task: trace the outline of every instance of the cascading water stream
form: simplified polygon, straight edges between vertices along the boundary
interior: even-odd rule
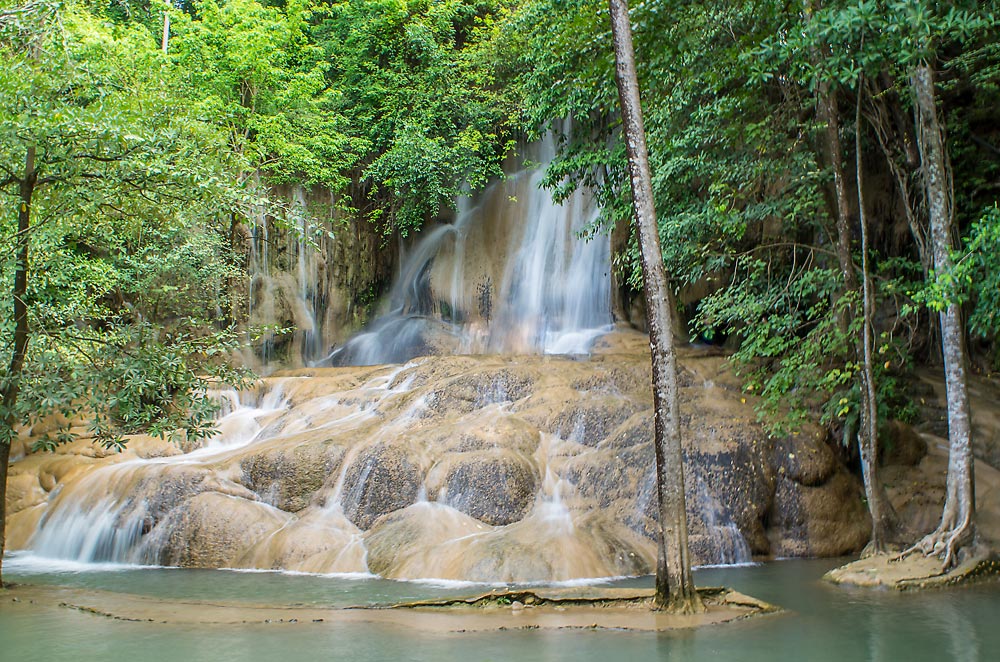
[[[30,548],[40,556],[83,562],[156,563],[155,554],[142,547],[142,538],[155,525],[151,511],[154,507],[145,496],[154,491],[153,484],[164,480],[163,468],[171,466],[200,465],[253,443],[265,428],[268,421],[287,409],[283,381],[278,381],[271,389],[258,393],[239,394],[234,391],[220,391],[210,394],[220,402],[218,432],[200,448],[185,454],[156,458],[131,460],[98,469],[84,476],[65,494],[66,486],[60,487],[30,542]]]
[[[505,268],[499,292],[499,304],[494,324],[490,328],[489,350],[507,353],[541,352],[554,354],[587,353],[595,336],[608,331],[612,322],[610,310],[610,245],[606,236],[599,235],[588,239],[581,236],[596,222],[599,210],[588,190],[579,189],[559,205],[541,186],[544,169],[519,173],[508,183],[513,190],[507,197],[524,201],[518,212],[523,218],[520,235],[512,233],[510,249],[512,256]],[[545,163],[554,157],[554,146],[550,138],[541,144],[542,158]]]
[[[401,362],[425,353],[463,353],[562,354],[587,353],[595,337],[611,330],[610,293],[610,242],[604,234],[585,238],[600,212],[589,191],[581,189],[559,204],[542,185],[545,167],[519,170],[471,199],[461,197],[455,221],[425,231],[422,238],[405,258],[389,297],[388,311],[328,357],[334,365],[368,365]],[[548,163],[554,156],[554,139],[550,136],[529,151],[527,160]]]
[[[323,348],[323,339],[319,323],[318,289],[321,285],[319,281],[318,254],[313,245],[316,239],[308,220],[308,212],[305,192],[301,186],[296,186],[293,191],[294,207],[293,212],[295,219],[296,231],[290,236],[296,267],[296,278],[297,282],[296,303],[300,308],[299,315],[298,332],[302,335],[301,344],[302,359],[307,364],[322,356]]]
[[[714,557],[717,565],[741,565],[753,562],[750,548],[745,538],[725,509],[709,491],[704,481],[699,480],[698,489],[698,506],[702,512],[709,537],[715,549]]]

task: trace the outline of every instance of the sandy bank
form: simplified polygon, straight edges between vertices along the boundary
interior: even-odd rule
[[[98,618],[151,623],[205,625],[263,624],[304,627],[316,627],[332,623],[371,623],[412,628],[427,632],[476,632],[521,629],[602,629],[654,631],[702,627],[781,611],[776,607],[729,589],[719,588],[699,589],[708,608],[705,613],[696,615],[676,615],[651,611],[652,590],[601,589],[498,592],[467,598],[367,607],[329,608],[307,606],[278,606],[171,600],[102,591],[31,585],[16,585],[0,593],[0,614],[14,610],[71,609],[91,614]]]

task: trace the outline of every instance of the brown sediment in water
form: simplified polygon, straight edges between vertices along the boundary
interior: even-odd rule
[[[708,626],[782,611],[777,607],[726,588],[699,589],[707,608],[703,614],[683,615],[652,611],[652,590],[588,588],[497,592],[471,597],[384,605],[335,608],[296,605],[280,606],[176,600],[94,590],[32,585],[16,585],[0,593],[0,615],[9,610],[69,609],[113,620],[180,625],[213,625],[262,624],[307,625],[369,623],[412,628],[427,632],[477,632],[522,629],[603,629],[645,631],[660,631]]]

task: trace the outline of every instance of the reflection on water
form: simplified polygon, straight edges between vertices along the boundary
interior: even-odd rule
[[[993,583],[956,590],[908,594],[847,589],[822,583],[819,576],[836,561],[784,561],[752,567],[705,569],[695,573],[699,585],[724,584],[787,608],[788,613],[698,630],[660,634],[596,631],[523,632],[432,634],[397,626],[317,624],[264,624],[198,627],[118,622],[64,609],[33,611],[13,608],[0,597],[0,639],[3,643],[3,659],[200,661],[328,659],[373,660],[671,660],[738,660],[747,662],[784,660],[851,661],[996,660],[1000,652],[1000,584]],[[128,568],[53,572],[14,558],[10,562],[8,579],[134,592],[167,597],[317,605],[345,605],[470,593],[472,587],[442,586],[371,579],[199,570]],[[651,577],[615,581],[620,586],[651,586]]]

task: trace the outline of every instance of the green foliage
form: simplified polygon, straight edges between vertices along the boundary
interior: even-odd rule
[[[994,206],[987,209],[980,220],[972,227],[966,242],[967,260],[962,260],[963,267],[971,272],[968,280],[974,287],[975,307],[969,321],[971,332],[987,338],[996,338],[1000,332],[1000,253],[997,249],[1000,244],[1000,209]]]
[[[761,414],[779,428],[813,417],[848,429],[857,413],[859,373],[853,348],[860,327],[843,328],[859,304],[847,294],[834,251],[836,235],[832,177],[823,149],[823,127],[817,122],[817,94],[821,84],[839,94],[843,145],[853,144],[855,91],[861,72],[879,84],[872,86],[896,112],[887,133],[888,149],[904,152],[913,130],[898,122],[913,121],[904,85],[916,61],[946,60],[946,85],[962,95],[953,132],[960,217],[983,207],[983,192],[995,188],[996,167],[983,161],[981,147],[995,138],[998,64],[995,2],[928,3],[917,0],[851,0],[819,3],[813,12],[776,2],[638,3],[630,9],[664,259],[677,289],[689,284],[701,291],[692,328],[705,339],[729,339],[752,392],[761,393]],[[593,0],[530,0],[513,12],[497,41],[498,67],[519,96],[526,128],[536,134],[553,128],[561,137],[556,161],[549,167],[547,183],[559,197],[580,185],[597,187],[607,225],[630,222],[631,212],[623,148],[620,138],[605,5]],[[876,311],[891,310],[878,321],[885,356],[877,378],[885,415],[908,416],[901,381],[928,317],[914,307],[911,265],[917,256],[913,244],[901,240],[899,227],[875,227],[874,271],[878,272]],[[638,251],[634,238],[614,259],[616,269],[634,290],[641,286]],[[885,173],[882,156],[865,126],[862,141],[880,162],[870,168]],[[876,207],[898,205],[892,191],[875,201]],[[892,220],[897,208],[875,221]],[[870,195],[885,185],[869,183]]]
[[[493,86],[492,76],[479,65],[484,57],[481,43],[502,5],[496,0],[353,0],[333,3],[324,9],[315,37],[331,64],[326,78],[340,91],[336,106],[368,145],[359,166],[361,179],[370,189],[364,212],[379,223],[386,234],[397,231],[405,236],[453,205],[457,197],[484,185],[489,178],[501,175],[501,159],[509,149],[509,104]]]
[[[142,432],[179,441],[194,441],[209,435],[218,406],[210,391],[220,382],[239,387],[247,387],[250,374],[242,369],[230,367],[228,355],[243,344],[243,335],[230,331],[194,335],[167,332],[142,322],[116,324],[100,331],[63,329],[37,337],[33,343],[29,370],[23,380],[19,408],[21,425],[30,426],[59,414],[61,423],[35,440],[36,449],[49,450],[73,437],[69,427],[77,417],[85,416],[91,433],[104,447],[120,449],[127,443],[122,435]]]
[[[28,241],[30,267],[27,297],[31,338],[27,362],[22,375],[8,375],[6,358],[0,376],[5,388],[19,378],[20,396],[12,412],[0,411],[22,426],[57,413],[69,419],[83,412],[91,416],[96,437],[109,446],[121,445],[120,433],[146,430],[159,434],[182,428],[193,438],[205,435],[212,404],[205,398],[209,375],[240,381],[243,376],[225,367],[235,339],[233,331],[212,331],[211,324],[226,328],[225,312],[235,304],[223,283],[235,273],[236,259],[226,239],[232,217],[260,200],[257,194],[239,182],[244,163],[227,145],[226,135],[197,115],[149,32],[142,25],[109,23],[78,5],[40,2],[20,7],[0,24],[0,55],[7,65],[0,72],[0,179],[4,213],[0,217],[0,239],[4,246],[0,274],[7,288],[15,268],[14,247]],[[17,179],[29,147],[35,148],[38,178],[33,192],[29,233],[23,237],[16,235]],[[0,297],[0,353],[11,356],[14,323],[9,295]],[[70,438],[67,428],[40,442],[47,447]],[[1,442],[8,442],[15,430],[3,425]]]
[[[206,417],[201,376],[225,367],[244,269],[231,230],[251,208],[277,222],[322,232],[296,208],[278,209],[253,183],[325,185],[340,216],[355,214],[377,221],[385,234],[414,232],[500,172],[514,135],[556,134],[558,150],[544,181],[558,199],[580,186],[593,187],[604,214],[590,233],[631,222],[631,202],[617,110],[607,6],[596,0],[290,0],[200,0],[171,11],[172,33],[167,56],[159,50],[161,6],[130,2],[35,2],[16,6],[4,0],[0,12],[0,151],[2,276],[7,283],[13,270],[16,180],[29,145],[36,145],[41,179],[34,198],[29,295],[33,338],[21,420],[64,406],[94,410],[102,436],[112,441],[117,430],[186,428],[197,437]],[[968,241],[953,273],[936,275],[927,287],[910,267],[918,256],[896,227],[873,227],[882,346],[888,365],[877,379],[895,416],[903,404],[894,381],[919,343],[927,309],[952,300],[969,301],[971,330],[994,343],[997,333],[997,215],[994,204],[1000,166],[982,152],[996,147],[1000,77],[996,3],[852,0],[823,3],[811,14],[778,2],[731,3],[714,0],[702,3],[638,3],[631,10],[664,256],[675,286],[701,290],[692,327],[704,337],[728,338],[766,417],[788,424],[813,415],[849,429],[857,410],[857,368],[844,310],[858,303],[845,290],[832,250],[831,175],[823,157],[815,108],[820,84],[840,96],[844,145],[853,143],[853,93],[863,72],[904,120],[911,115],[905,90],[908,71],[917,61],[936,61],[946,93],[957,207]],[[623,282],[640,287],[638,251],[633,239],[613,259]],[[11,302],[0,295],[0,349],[10,348]],[[886,136],[902,151],[906,133],[896,119]],[[378,297],[375,289],[355,294],[362,303]],[[111,400],[103,410],[88,392]],[[894,209],[890,193],[875,206]],[[121,398],[101,388],[115,383]],[[869,161],[883,156],[870,144]]]
[[[193,16],[179,11],[172,12],[170,59],[191,90],[195,105],[193,112],[226,128],[233,149],[247,158],[250,165],[263,171],[273,183],[322,184],[338,192],[348,183],[345,174],[367,147],[367,140],[351,134],[349,120],[337,111],[341,94],[325,78],[330,65],[324,53],[311,37],[314,7],[306,0],[292,0],[275,7],[252,0],[201,0],[192,4]]]
[[[744,55],[757,81],[770,82],[781,76],[788,76],[814,91],[821,82],[854,87],[862,74],[875,77],[887,70],[905,79],[916,63],[933,60],[938,52],[955,44],[965,44],[996,23],[994,3],[971,0],[946,3],[930,3],[925,0],[849,0],[845,2],[827,2],[804,16],[786,14],[774,35],[766,38]]]
[[[772,423],[773,432],[785,434],[811,418],[814,411],[822,410],[826,419],[845,418],[853,411],[852,400],[844,394],[852,385],[859,368],[848,361],[853,337],[861,327],[842,328],[838,314],[844,307],[857,305],[852,298],[841,296],[838,278],[830,269],[805,268],[791,279],[773,272],[764,260],[750,259],[739,265],[735,284],[702,302],[696,324],[704,332],[739,333],[742,341],[733,358],[747,373],[746,390],[760,397],[762,416]]]
[[[997,249],[1000,244],[1000,211],[995,204],[985,210],[980,219],[972,225],[964,242],[964,255],[956,256],[954,279],[960,282],[963,287],[962,292],[974,302],[968,322],[969,330],[972,335],[988,342],[992,348],[993,367],[1000,368],[1000,352],[996,345],[1000,332],[1000,253]]]

